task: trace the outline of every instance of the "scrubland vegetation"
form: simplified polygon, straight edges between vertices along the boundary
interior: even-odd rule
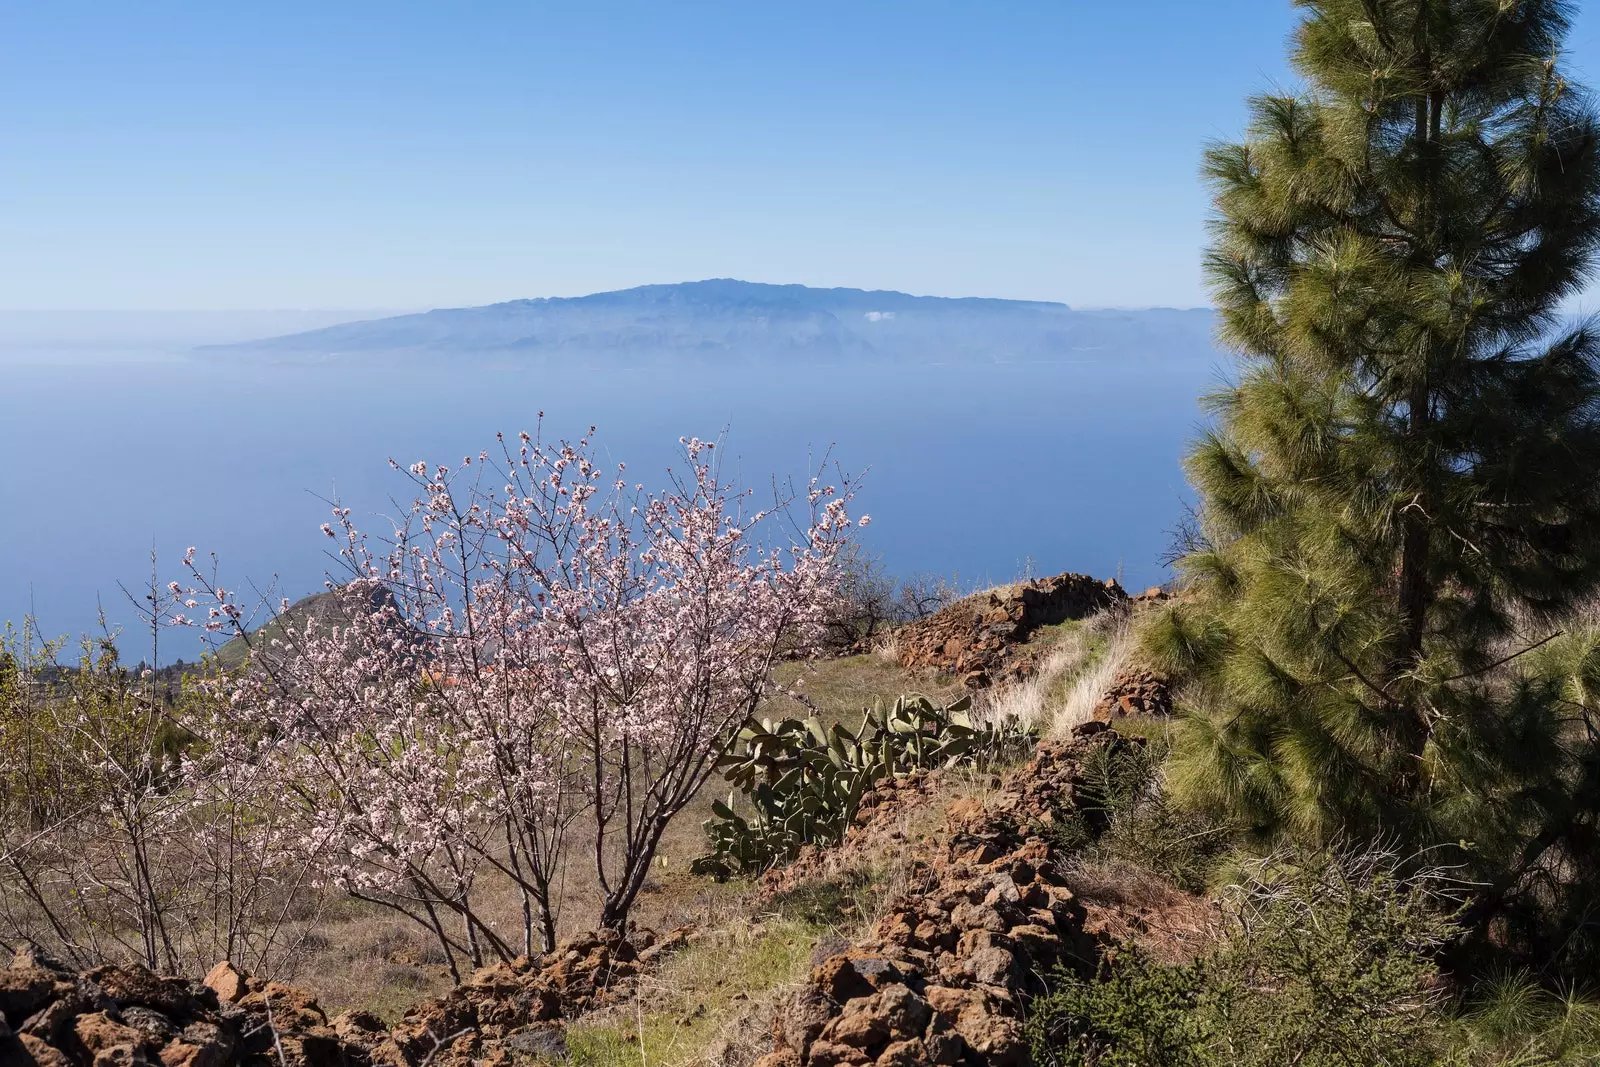
[[[1036,1064],[1571,1064],[1600,1062],[1600,1011],[1587,984],[1600,969],[1600,481],[1600,338],[1561,317],[1600,253],[1600,135],[1591,107],[1557,64],[1569,7],[1553,0],[1307,0],[1293,55],[1306,92],[1256,99],[1247,136],[1206,156],[1218,207],[1208,265],[1237,372],[1188,462],[1200,503],[1179,537],[1173,594],[1025,632],[1026,676],[966,695],[961,679],[901,666],[900,636],[956,596],[940,581],[891,582],[850,543],[852,485],[820,478],[763,506],[720,479],[711,444],[687,439],[679,478],[659,494],[595,462],[589,441],[552,444],[524,435],[454,466],[405,467],[417,499],[391,536],[371,536],[338,507],[324,531],[347,570],[315,613],[274,608],[269,626],[191,550],[181,579],[148,592],[150,631],[195,626],[223,650],[183,674],[125,667],[112,640],[86,643],[75,671],[25,626],[0,651],[0,944],[40,944],[82,969],[110,960],[194,975],[217,961],[311,985],[335,1004],[397,1014],[486,965],[553,950],[573,930],[694,929],[619,1001],[567,1022],[566,1056],[587,1064],[740,1064],[786,1053],[765,1037],[777,998],[929,872],[916,854],[958,836],[937,815],[950,799],[980,811],[1041,737],[1075,752],[1073,788],[1015,833],[1039,842],[1084,907],[1098,956],[1003,988]],[[1123,715],[1105,699],[1131,665],[1164,672],[1177,710],[1171,719]]]

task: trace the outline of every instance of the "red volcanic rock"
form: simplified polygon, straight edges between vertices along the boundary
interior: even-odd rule
[[[970,596],[922,620],[909,624],[895,632],[901,664],[907,667],[926,668],[961,678],[969,688],[983,688],[995,682],[1032,673],[1031,659],[1016,654],[1016,648],[1037,628],[1083,618],[1127,600],[1127,595],[1115,580],[1102,581],[1086,575],[1069,573],[1018,583]]]

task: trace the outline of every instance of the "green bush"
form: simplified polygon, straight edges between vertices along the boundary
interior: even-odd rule
[[[1420,1066],[1438,1063],[1446,1043],[1434,954],[1453,932],[1457,900],[1447,875],[1380,852],[1353,856],[1278,856],[1256,864],[1249,878],[1226,894],[1224,933],[1213,949],[1189,965],[1164,966],[1124,949],[1092,984],[1062,975],[1054,991],[1031,1004],[1029,1030],[1035,1061],[1054,1067],[1132,1065],[1171,1067],[1351,1067],[1355,1065]]]
[[[1377,1064],[1397,1066],[1433,1064],[1438,1037],[1438,970],[1433,958],[1454,933],[1459,902],[1448,872],[1425,868],[1388,853],[1370,852],[1356,856],[1288,855],[1261,861],[1244,884],[1232,888],[1226,899],[1227,933],[1222,945],[1203,963],[1205,981],[1198,1007],[1209,1046],[1219,1063],[1259,1067]]]
[[[1207,886],[1212,872],[1233,846],[1232,827],[1204,814],[1170,804],[1161,773],[1167,745],[1161,740],[1129,738],[1093,747],[1084,755],[1073,808],[1057,813],[1056,821],[1044,831],[1055,849],[1066,855],[1080,855],[1091,864],[1120,861],[1158,874],[1185,892],[1202,892]]]
[[[1571,992],[1559,996],[1543,988],[1526,975],[1507,975],[1486,983],[1468,1003],[1449,1028],[1449,1055],[1442,1061],[1450,1067],[1561,1067],[1600,1064],[1600,1006]]]
[[[1062,972],[1052,993],[1035,1001],[1025,1029],[1035,1063],[1044,1067],[1198,1067],[1207,1063],[1199,1018],[1195,1009],[1202,974],[1196,966],[1160,966],[1135,949],[1125,949],[1103,968],[1096,981],[1085,981],[1068,972]]]

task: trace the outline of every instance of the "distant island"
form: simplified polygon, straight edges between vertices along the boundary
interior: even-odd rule
[[[881,359],[922,362],[1018,362],[1087,359],[1210,356],[1213,315],[1208,309],[1079,310],[1060,303],[996,299],[914,296],[899,292],[752,283],[728,278],[634,288],[579,297],[526,299],[478,307],[439,310],[344,324],[252,342],[199,349],[206,354],[317,358],[439,353],[528,358],[645,358],[688,355],[733,359]]]

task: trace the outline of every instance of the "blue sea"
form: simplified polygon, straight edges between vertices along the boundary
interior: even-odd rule
[[[580,435],[592,422],[600,450],[650,484],[675,460],[680,436],[725,437],[726,471],[761,490],[774,476],[800,478],[825,453],[864,478],[857,507],[873,517],[862,538],[891,574],[936,573],[967,587],[1068,570],[1115,576],[1136,590],[1168,577],[1159,560],[1188,499],[1180,458],[1202,423],[1197,397],[1220,381],[1227,361],[1107,354],[1071,363],[740,365],[666,359],[629,365],[519,365],[461,355],[402,361],[278,363],[194,355],[186,345],[144,339],[132,349],[104,339],[65,350],[15,343],[0,359],[0,621],[33,614],[48,635],[94,632],[101,610],[114,628],[137,622],[122,588],[138,593],[151,575],[151,553],[161,580],[176,577],[185,546],[216,554],[225,585],[293,597],[318,590],[332,565],[320,527],[334,498],[380,533],[410,486],[386,460],[451,462],[494,445],[494,433],[531,428],[542,409],[548,436]],[[160,658],[193,657],[199,646],[167,635]],[[146,639],[129,632],[124,656],[137,659]]]

